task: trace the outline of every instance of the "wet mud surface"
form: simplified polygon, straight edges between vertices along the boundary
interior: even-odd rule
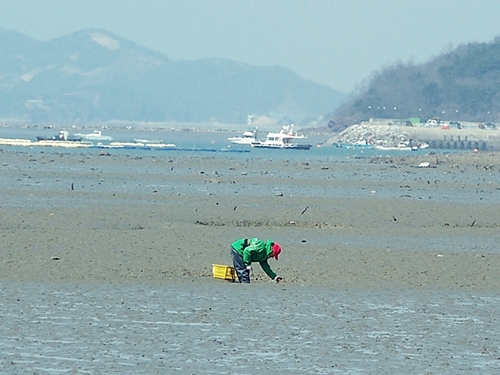
[[[0,277],[21,281],[118,281],[125,280],[163,283],[186,278],[211,278],[211,263],[229,264],[229,244],[237,238],[253,236],[272,239],[283,245],[284,252],[279,262],[272,262],[272,267],[289,283],[304,285],[352,286],[474,288],[500,288],[500,254],[498,250],[500,218],[500,173],[493,167],[479,167],[476,155],[469,155],[470,163],[441,164],[435,168],[417,168],[419,160],[405,158],[382,162],[378,159],[304,162],[188,156],[182,157],[158,156],[34,153],[3,152],[0,180],[2,194],[0,230],[3,246],[0,255]],[[269,281],[256,269],[255,282]]]
[[[334,290],[327,288],[251,284],[243,286],[214,281],[201,284],[172,284],[161,287],[150,285],[63,284],[59,283],[29,284],[7,283],[0,288],[2,325],[0,329],[0,367],[3,374],[57,374],[61,373],[156,374],[389,374],[496,373],[500,361],[498,321],[499,297],[491,293],[455,292],[407,290]]]
[[[492,155],[455,155],[426,169],[417,166],[431,156],[302,161],[194,156],[156,156],[79,154],[1,151],[0,176],[0,283],[0,372],[9,374],[108,373],[187,373],[254,374],[279,373],[344,374],[381,373],[394,374],[495,373],[500,361],[496,324],[499,318],[500,220],[500,173]],[[251,285],[245,286],[212,279],[212,264],[230,264],[229,245],[234,239],[251,236],[274,239],[284,247],[279,262],[269,262],[284,282],[275,285],[256,265]]]

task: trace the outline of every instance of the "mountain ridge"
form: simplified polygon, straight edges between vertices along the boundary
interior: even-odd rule
[[[279,118],[287,116],[299,123],[318,119],[333,111],[342,102],[343,94],[326,86],[309,81],[297,75],[288,68],[276,66],[259,67],[226,59],[175,60],[102,29],[85,29],[45,42],[40,42],[19,33],[0,28],[0,51],[5,57],[5,64],[0,65],[0,117],[21,119],[31,123],[86,123],[118,120],[135,121],[168,121],[191,122],[215,121],[219,122],[246,123],[247,115],[254,114]]]
[[[491,122],[500,121],[500,36],[487,43],[474,42],[447,49],[441,54],[424,63],[418,64],[397,62],[374,73],[365,86],[336,110],[329,123],[329,127],[335,130],[341,130],[350,125],[372,118],[395,118],[399,119],[418,118],[435,118],[446,121],[460,121]]]

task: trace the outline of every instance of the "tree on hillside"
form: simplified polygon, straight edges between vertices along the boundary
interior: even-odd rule
[[[335,112],[330,121],[330,128],[338,130],[370,118],[396,118],[403,119],[413,117],[427,118],[438,117],[445,120],[482,121],[500,121],[500,37],[497,37],[492,43],[472,43],[454,48],[449,47],[440,55],[423,64],[416,65],[411,61],[405,63],[397,62],[376,72],[363,87]]]

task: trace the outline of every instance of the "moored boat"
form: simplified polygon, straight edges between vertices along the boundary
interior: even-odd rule
[[[255,131],[245,131],[242,135],[242,136],[229,137],[228,139],[231,143],[235,144],[244,145],[250,145],[255,142],[257,141],[257,129],[253,130]]]
[[[263,141],[256,141],[250,144],[254,148],[281,149],[305,150],[309,150],[313,145],[306,143],[297,143],[293,140],[298,139],[306,138],[304,135],[300,135],[292,131],[291,126],[284,126],[282,130],[278,133],[270,132],[266,135],[266,139]]]
[[[383,151],[417,151],[420,149],[425,149],[429,147],[428,143],[422,142],[423,143],[419,142],[409,141],[407,142],[400,142],[399,144],[395,145],[389,145],[379,144],[375,143],[371,145],[372,148],[376,150]]]
[[[114,139],[110,136],[106,136],[101,134],[103,133],[99,130],[95,130],[91,133],[86,134],[82,133],[79,133],[75,134],[75,137],[80,137],[81,139],[97,141],[111,141]]]
[[[82,138],[75,135],[74,136],[70,136],[68,131],[62,130],[61,129],[57,135],[46,137],[48,136],[38,136],[36,137],[37,141],[62,141],[77,142],[82,141]]]
[[[279,133],[287,136],[294,139],[303,139],[307,137],[303,134],[300,134],[293,130],[294,126],[294,124],[290,124],[288,125],[284,125],[280,131]]]
[[[411,147],[403,143],[400,143],[400,144],[393,146],[388,146],[373,144],[371,147],[376,150],[383,151],[413,151],[417,150]]]
[[[353,149],[366,148],[371,148],[372,146],[370,143],[364,140],[362,140],[355,142],[351,143],[345,142],[335,142],[334,145],[335,146],[339,148]]]

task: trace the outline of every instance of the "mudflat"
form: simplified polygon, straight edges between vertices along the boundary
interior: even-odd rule
[[[199,283],[224,282],[212,279],[212,263],[230,265],[230,244],[236,239],[244,237],[270,238],[282,245],[283,251],[279,261],[270,260],[272,269],[283,277],[283,284],[345,288],[383,288],[500,289],[499,215],[500,209],[499,153],[472,153],[441,155],[391,156],[302,162],[270,159],[177,154],[137,155],[91,152],[74,153],[22,152],[3,150],[0,154],[0,215],[0,279],[15,281],[117,282],[145,282],[159,285],[186,281]],[[258,266],[254,265],[253,283],[272,283]],[[424,162],[430,163],[428,168],[417,167]]]

